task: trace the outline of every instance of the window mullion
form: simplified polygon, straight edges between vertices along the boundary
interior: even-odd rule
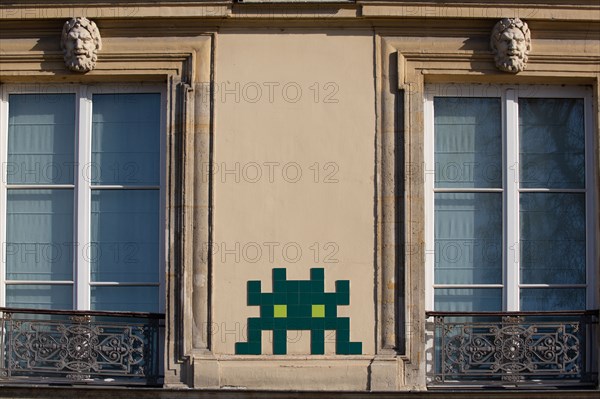
[[[91,152],[90,148],[91,142],[92,116],[92,101],[85,86],[81,86],[78,91],[78,130],[76,136],[77,169],[76,180],[76,207],[75,211],[76,237],[74,270],[76,299],[75,306],[77,310],[90,310],[90,266],[89,262],[92,255],[90,244],[91,192],[89,179],[86,172],[91,160]]]
[[[434,203],[434,182],[435,178],[434,141],[434,99],[432,93],[427,93],[425,104],[425,122],[424,159],[425,166],[423,175],[425,195],[424,196],[424,207],[425,243],[425,281],[427,289],[426,294],[425,305],[427,310],[434,310],[435,306],[434,302],[435,292],[434,287],[435,249],[434,214],[435,210]]]
[[[597,190],[592,189],[596,181],[596,174],[595,169],[598,164],[597,156],[595,151],[597,144],[594,139],[594,135],[598,127],[594,128],[594,110],[589,89],[585,91],[584,98],[585,154],[586,163],[585,178],[586,212],[586,254],[586,282],[587,286],[586,295],[586,308],[589,309],[597,308],[597,280],[595,263],[598,255],[596,251],[598,251],[595,245],[597,241],[596,237],[600,224],[598,217],[592,216],[598,214],[598,209],[596,209],[597,199]]]
[[[505,182],[505,200],[504,211],[506,243],[505,260],[506,264],[505,281],[505,306],[507,311],[519,311],[519,268],[520,254],[519,231],[519,163],[518,132],[519,125],[518,118],[518,103],[517,94],[514,89],[507,89],[504,102],[505,116],[504,136],[506,152],[506,158],[504,178]]]
[[[7,189],[5,184],[7,180],[6,173],[7,168],[3,168],[0,184],[0,240],[2,252],[0,262],[0,306],[6,306],[6,246],[6,215]],[[7,165],[8,139],[8,94],[0,87],[0,120],[3,123],[0,123],[0,165]]]

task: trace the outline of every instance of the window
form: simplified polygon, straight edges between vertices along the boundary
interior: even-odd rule
[[[36,92],[15,86],[2,87],[0,157],[2,161],[2,180],[0,186],[0,238],[3,245],[3,259],[0,276],[0,305],[10,307],[89,310],[160,312],[162,302],[163,235],[162,231],[163,209],[162,198],[164,131],[164,95],[162,91],[137,87],[135,93],[123,87],[62,85],[46,87]]]
[[[595,218],[593,191],[592,113],[590,91],[582,87],[513,86],[439,86],[428,87],[425,105],[426,130],[425,135],[426,172],[425,177],[426,219],[427,309],[442,311],[543,311],[582,310],[594,307],[593,273]]]

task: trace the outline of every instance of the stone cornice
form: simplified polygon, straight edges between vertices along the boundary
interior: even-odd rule
[[[13,1],[4,1],[0,7],[0,20],[36,20],[61,19],[84,15],[89,18],[102,19],[190,18],[203,19],[280,19],[284,20],[293,19],[309,20],[314,19],[343,19],[366,20],[424,18],[437,20],[444,19],[496,19],[506,17],[517,17],[529,20],[580,21],[600,21],[600,4],[595,0],[577,0],[571,1],[559,0],[509,1],[471,1],[467,0],[446,2],[424,1],[415,0],[409,1],[343,0],[320,1],[316,0],[257,0],[235,1],[195,0],[95,1],[87,2],[79,0],[71,1],[31,0]]]
[[[473,1],[449,2],[416,1],[402,2],[384,2],[360,0],[362,17],[381,18],[430,18],[434,19],[455,18],[469,19],[476,18],[494,18],[515,17],[531,20],[544,20],[549,19],[557,21],[584,21],[588,20],[597,21],[600,17],[600,5],[597,1],[583,0],[571,2],[560,1],[530,2],[512,2],[508,1],[490,2]]]
[[[187,1],[183,0],[173,1],[125,1],[121,0],[89,2],[79,1],[49,1],[33,0],[14,2],[3,1],[0,7],[0,19],[35,20],[66,18],[81,16],[96,19],[110,19],[153,18],[157,17],[166,18],[222,18],[231,14],[231,1]]]

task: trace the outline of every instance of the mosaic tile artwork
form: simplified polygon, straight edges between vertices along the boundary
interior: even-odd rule
[[[239,355],[259,355],[262,351],[262,331],[273,330],[273,354],[280,355],[287,355],[287,330],[309,330],[311,335],[311,355],[324,355],[325,330],[334,330],[336,334],[336,354],[343,355],[353,355],[362,353],[362,342],[350,342],[350,319],[346,317],[337,317],[337,306],[349,305],[350,293],[350,287],[349,280],[338,280],[335,284],[336,288],[335,292],[324,292],[324,268],[310,268],[310,280],[286,280],[286,268],[274,268],[272,274],[272,293],[261,292],[261,281],[247,281],[247,306],[260,306],[260,317],[250,317],[247,324],[248,342],[237,342],[235,346],[235,353]]]

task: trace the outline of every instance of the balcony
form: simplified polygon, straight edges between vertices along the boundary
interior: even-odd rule
[[[434,319],[428,330],[431,344],[428,359],[428,388],[469,387],[522,387],[527,386],[540,387],[597,386],[597,337],[598,311],[546,312],[427,312],[428,320]]]
[[[161,349],[161,340],[164,330],[164,315],[147,313],[82,311],[63,311],[30,309],[0,308],[0,384],[36,383],[50,384],[135,385],[155,386],[161,383],[160,373],[162,360]]]

